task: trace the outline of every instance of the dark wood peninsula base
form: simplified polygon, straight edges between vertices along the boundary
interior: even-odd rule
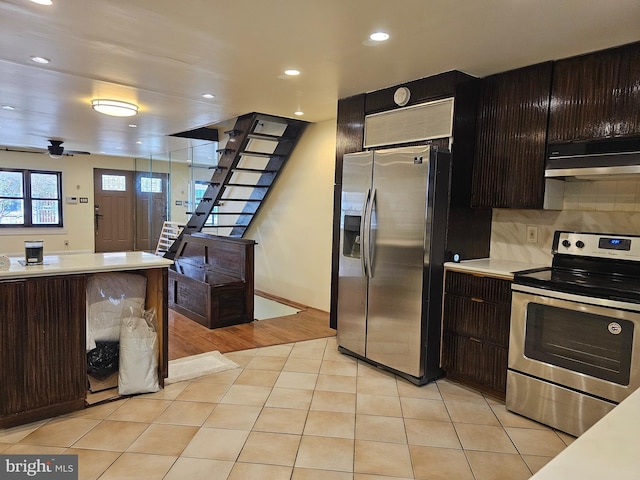
[[[159,378],[161,385],[168,372],[167,336],[168,326],[167,291],[167,268],[171,261],[139,252],[129,252],[118,257],[111,254],[84,254],[45,258],[47,266],[23,267],[13,259],[11,270],[0,272],[0,297],[2,304],[0,327],[0,428],[16,426],[82,409],[86,406],[87,390],[86,322],[86,281],[95,272],[116,271],[141,274],[147,278],[145,309],[155,308],[158,322],[159,350]],[[86,272],[80,272],[84,261]]]

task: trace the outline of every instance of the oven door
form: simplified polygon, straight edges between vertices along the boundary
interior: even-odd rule
[[[618,403],[624,399],[640,385],[640,355],[633,354],[638,344],[636,329],[640,327],[640,305],[587,297],[513,284],[509,356],[508,363],[509,369],[549,382]]]

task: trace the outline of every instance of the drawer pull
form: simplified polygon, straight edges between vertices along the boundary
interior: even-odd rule
[[[475,297],[471,297],[471,301],[477,303],[484,303],[484,300],[480,298]]]
[[[482,340],[479,339],[474,337],[469,337],[469,340],[473,342],[480,343],[482,343]]]

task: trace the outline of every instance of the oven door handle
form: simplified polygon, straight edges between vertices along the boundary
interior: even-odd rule
[[[607,299],[605,298],[590,297],[552,290],[544,289],[517,284],[512,284],[512,291],[517,292],[562,300],[591,305],[619,309],[636,312],[640,312],[640,304]]]

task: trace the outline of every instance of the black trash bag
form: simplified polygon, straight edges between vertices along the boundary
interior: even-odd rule
[[[96,341],[96,348],[87,352],[87,370],[88,374],[100,380],[104,380],[112,374],[118,371],[119,359],[119,342],[115,341]]]

